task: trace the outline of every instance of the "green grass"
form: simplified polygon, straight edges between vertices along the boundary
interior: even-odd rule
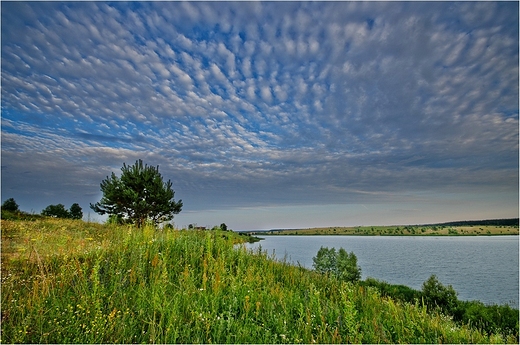
[[[349,284],[288,263],[278,262],[261,251],[251,252],[236,244],[240,237],[222,231],[157,231],[151,228],[140,230],[123,226],[107,226],[68,220],[42,219],[34,221],[2,221],[2,287],[1,342],[6,343],[250,343],[331,343],[367,342],[372,343],[465,343],[472,342],[489,343],[518,342],[517,338],[483,334],[479,330],[455,324],[450,318],[429,310],[417,303],[405,303],[381,296],[377,289]]]

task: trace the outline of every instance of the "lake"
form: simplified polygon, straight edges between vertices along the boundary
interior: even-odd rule
[[[348,252],[354,252],[362,271],[362,279],[371,277],[393,284],[405,285],[418,290],[422,289],[422,283],[434,273],[443,285],[452,285],[457,292],[459,300],[479,300],[487,304],[508,304],[517,309],[519,304],[519,236],[473,236],[469,237],[457,236],[265,236],[265,240],[245,246],[254,250],[259,247],[281,260],[285,257],[288,261],[312,269],[312,259],[317,253],[321,246],[328,247],[343,248]]]

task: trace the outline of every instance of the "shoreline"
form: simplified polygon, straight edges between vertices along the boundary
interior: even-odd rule
[[[518,225],[464,225],[460,226],[438,225],[415,225],[397,226],[368,226],[346,227],[325,227],[301,229],[276,229],[257,231],[243,231],[252,236],[285,236],[289,235],[304,236],[314,236],[318,235],[333,236],[333,235],[340,236],[496,236],[519,235],[520,231]]]
[[[513,234],[456,234],[458,235],[452,234],[324,234],[320,233],[306,234],[291,234],[287,233],[279,234],[263,234],[258,232],[254,232],[252,236],[260,236],[258,235],[267,236],[351,236],[374,237],[378,236],[383,237],[436,237],[434,236],[443,237],[488,237],[511,236],[519,236],[519,233]]]

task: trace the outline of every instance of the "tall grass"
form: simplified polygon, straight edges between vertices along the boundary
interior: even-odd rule
[[[380,295],[376,289],[348,284],[284,262],[278,262],[261,251],[251,252],[236,244],[236,239],[221,231],[157,231],[152,228],[136,229],[127,227],[103,226],[75,221],[42,220],[33,222],[2,221],[2,251],[7,250],[2,259],[2,342],[11,343],[253,343],[339,343],[357,342],[422,343],[515,342],[519,340],[483,334],[477,330],[457,325],[448,318],[438,314],[430,314],[423,305],[398,302]]]

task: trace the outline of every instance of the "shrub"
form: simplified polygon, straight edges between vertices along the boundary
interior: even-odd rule
[[[437,307],[447,314],[452,315],[455,311],[458,303],[457,296],[456,292],[451,285],[446,287],[440,283],[435,275],[431,275],[430,278],[423,283],[422,292],[424,301],[429,308]]]
[[[343,281],[352,282],[357,282],[361,277],[361,269],[357,264],[357,258],[353,252],[347,253],[342,247],[337,253],[335,248],[321,247],[317,254],[317,256],[313,258],[313,266],[317,272],[324,274],[329,274],[334,276]]]

